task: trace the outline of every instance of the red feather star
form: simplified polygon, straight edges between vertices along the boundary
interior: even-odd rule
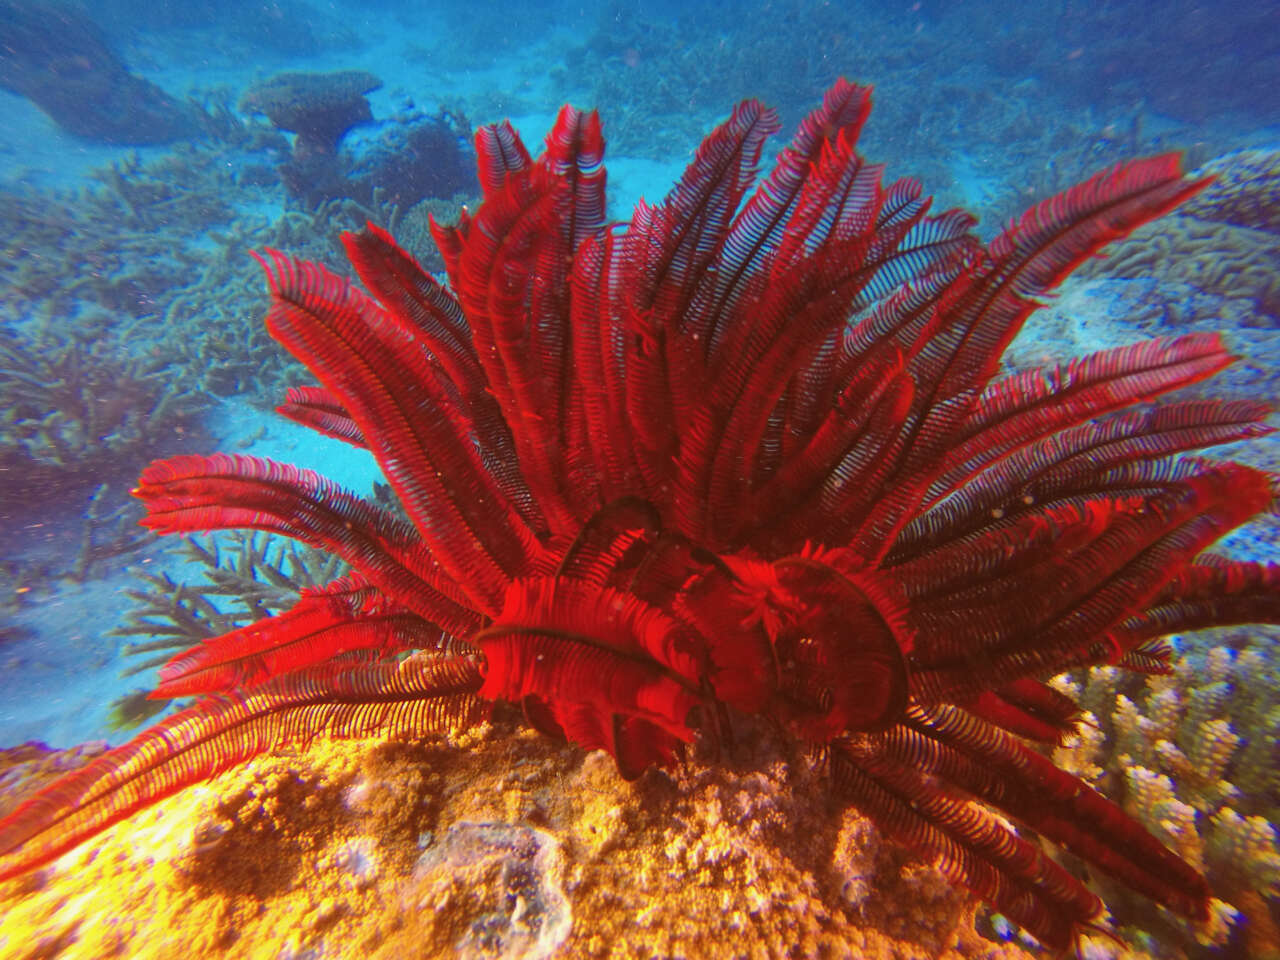
[[[1035,206],[985,246],[962,210],[933,214],[914,179],[885,184],[854,147],[870,108],[869,89],[838,82],[754,190],[762,147],[779,122],[760,102],[745,101],[708,138],[662,205],[639,203],[627,225],[606,223],[604,149],[598,115],[563,107],[536,162],[507,122],[477,134],[482,204],[454,226],[433,225],[449,285],[433,280],[377,226],[343,238],[361,285],[268,250],[269,332],[312,371],[320,385],[290,390],[282,414],[373,453],[407,513],[408,522],[308,471],[244,455],[180,456],[148,466],[136,489],[152,529],[174,534],[242,527],[285,535],[342,556],[353,575],[304,594],[293,609],[189,649],[163,668],[156,696],[205,698],[36,794],[0,823],[0,878],[34,869],[146,805],[262,752],[317,735],[413,737],[483,721],[495,701],[516,703],[536,729],[611,754],[624,778],[675,761],[694,736],[724,736],[743,714],[767,717],[822,760],[831,791],[1053,948],[1065,946],[1101,912],[1101,900],[1036,841],[1054,844],[1183,916],[1205,918],[1210,894],[1204,879],[1111,802],[1037,751],[1075,728],[1076,705],[1043,681],[1062,670],[1106,662],[1150,672],[1167,669],[1166,633],[1243,622],[1280,622],[1279,568],[1204,554],[1217,538],[1274,505],[1273,477],[1242,465],[1181,456],[1182,452],[1268,433],[1265,403],[1155,399],[1212,375],[1233,361],[1217,335],[1190,334],[1103,351],[1060,365],[997,377],[999,357],[1043,295],[1090,255],[1200,190],[1172,154],[1122,164]]]

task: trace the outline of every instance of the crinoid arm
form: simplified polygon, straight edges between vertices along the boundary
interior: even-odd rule
[[[1043,837],[1180,914],[1199,919],[1207,917],[1209,890],[1203,877],[1155,839],[1118,806],[997,727],[958,707],[912,707],[892,730],[838,740],[829,751],[836,788],[901,841],[932,858],[951,879],[968,887],[1052,948],[1067,948],[1078,929],[1101,914],[1102,903],[1078,878],[1045,854],[1034,838]],[[1025,837],[991,814],[991,807],[1030,833]]]
[[[216,454],[212,456],[182,456],[152,463],[143,473],[134,492],[149,510],[141,523],[161,533],[187,533],[232,528],[251,528],[281,534],[338,555],[387,596],[455,635],[466,636],[481,620],[467,605],[462,590],[435,559],[408,524],[312,472],[249,456]]]
[[[283,402],[276,407],[276,411],[283,416],[327,436],[341,440],[359,448],[367,449],[367,444],[359,429],[339,402],[326,389],[316,386],[304,386],[289,388]]]
[[[172,657],[160,670],[160,680],[151,698],[174,698],[254,687],[272,678],[283,676],[339,657],[381,659],[409,649],[433,650],[448,645],[444,633],[405,607],[389,601],[357,574],[318,588],[305,588],[298,602],[289,610],[205,641]]]
[[[51,861],[112,824],[180,790],[270,750],[290,744],[304,744],[319,736],[342,738],[382,737],[408,739],[472,726],[487,716],[488,703],[476,695],[483,680],[475,663],[464,657],[433,658],[419,655],[403,661],[361,665],[357,670],[340,663],[314,667],[268,682],[249,691],[208,698],[150,728],[135,739],[100,756],[81,769],[64,776],[22,803],[0,822],[0,880],[15,876]]]

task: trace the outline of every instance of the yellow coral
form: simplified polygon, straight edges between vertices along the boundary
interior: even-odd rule
[[[1129,798],[1126,806],[1131,814],[1140,821],[1155,835],[1187,861],[1201,871],[1205,868],[1197,831],[1195,809],[1177,798],[1172,782],[1168,776],[1134,765],[1126,771]]]
[[[1219,718],[1206,721],[1194,728],[1188,755],[1192,768],[1208,787],[1224,779],[1227,766],[1232,758],[1241,739],[1234,731],[1227,720]]]
[[[1275,896],[1280,890],[1280,851],[1274,826],[1260,816],[1243,817],[1230,808],[1224,808],[1211,817],[1211,829],[1205,853],[1207,859],[1238,888],[1254,889],[1268,896]]]
[[[1280,894],[1280,852],[1274,820],[1280,784],[1277,756],[1280,745],[1280,671],[1260,645],[1241,651],[1222,644],[1184,657],[1172,676],[1149,678],[1145,691],[1131,695],[1117,693],[1119,680],[1111,671],[1091,670],[1083,679],[1079,703],[1114,705],[1097,717],[1101,740],[1088,750],[1089,760],[1103,771],[1090,781],[1106,785],[1109,775],[1124,779],[1125,808],[1183,857],[1204,869],[1214,891],[1223,899],[1213,902],[1209,924],[1186,929],[1187,946],[1223,944],[1230,935],[1248,955],[1277,959],[1280,931],[1272,918],[1273,905]],[[1056,753],[1069,758],[1082,752],[1079,744],[1068,744]]]

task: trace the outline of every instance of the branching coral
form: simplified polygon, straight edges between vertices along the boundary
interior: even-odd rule
[[[1172,675],[1152,678],[1138,687],[1113,667],[1094,667],[1082,681],[1062,678],[1055,682],[1066,693],[1077,694],[1096,727],[1085,726],[1080,736],[1055,752],[1056,761],[1124,799],[1125,808],[1190,863],[1205,871],[1212,887],[1230,907],[1219,909],[1218,939],[1232,937],[1256,950],[1266,942],[1277,943],[1276,915],[1280,912],[1280,743],[1280,671],[1274,658],[1257,645],[1241,650],[1222,645],[1186,654]],[[1108,900],[1122,923],[1146,922],[1149,912],[1119,896]],[[1167,938],[1195,954],[1195,936],[1188,931],[1176,934],[1171,923]]]
[[[273,142],[258,128],[221,118],[218,143],[190,145],[146,164],[134,155],[96,173],[94,187],[65,193],[19,189],[7,193],[0,210],[0,304],[8,318],[26,318],[10,336],[0,365],[20,372],[13,387],[29,397],[41,416],[80,409],[81,399],[60,406],[61,397],[30,392],[58,380],[56,372],[43,370],[68,346],[61,337],[39,331],[71,317],[97,357],[125,341],[115,352],[129,369],[114,372],[106,379],[127,385],[138,376],[184,387],[193,395],[246,394],[265,403],[300,378],[301,367],[288,359],[255,322],[265,303],[247,251],[264,245],[304,249],[317,260],[338,263],[338,234],[372,221],[391,225],[401,210],[379,189],[361,206],[347,199],[308,213],[292,210],[275,217],[260,211],[270,192],[239,179],[238,165],[221,162],[224,151],[235,151],[242,160],[265,157]],[[63,437],[39,435],[52,429],[28,422],[22,436],[10,425],[10,446],[23,442],[56,449]],[[30,419],[15,408],[21,396],[0,396],[9,421]],[[205,109],[214,124],[220,99]],[[83,269],[68,273],[66,263],[83,264]],[[69,457],[80,441],[71,437]],[[77,433],[93,435],[91,424]]]
[[[124,648],[127,655],[165,653],[139,662],[130,669],[130,675],[163,663],[175,649],[181,649],[294,605],[303,589],[324,584],[347,573],[347,565],[330,554],[279,537],[258,533],[234,533],[204,538],[183,538],[174,552],[200,568],[203,582],[179,582],[166,573],[154,574],[142,569],[135,571],[146,586],[124,591],[137,606],[126,613],[126,624],[112,632],[114,636],[147,638]]]
[[[153,355],[139,356],[115,338],[89,324],[71,336],[57,336],[47,330],[0,338],[0,464],[13,470],[3,501],[25,500],[37,496],[50,471],[88,476],[116,457],[129,459],[158,448],[163,440],[190,423],[204,405],[204,397],[179,380],[174,380]]]
[[[182,539],[172,553],[199,567],[204,582],[178,581],[167,573],[156,574],[140,568],[133,571],[144,585],[124,592],[136,605],[125,613],[125,624],[112,631],[113,636],[137,639],[124,646],[123,653],[140,659],[123,672],[126,677],[145,672],[169,660],[175,650],[186,648],[292,606],[304,589],[321,585],[349,572],[346,564],[326,553],[269,534],[235,532],[227,535]],[[110,717],[112,729],[127,730],[137,726],[168,707],[165,702],[147,698],[148,691],[139,688],[114,700]]]
[[[188,146],[147,164],[134,154],[94,173],[98,185],[74,191],[36,191],[26,187],[7,190],[0,208],[0,249],[6,254],[0,262],[0,289],[10,318],[27,314],[63,318],[85,303],[137,318],[151,314],[166,290],[186,284],[207,254],[205,235],[209,229],[228,222],[234,214],[226,199],[234,179],[226,163],[213,162],[217,146]],[[66,264],[76,264],[78,269],[68,272]]]

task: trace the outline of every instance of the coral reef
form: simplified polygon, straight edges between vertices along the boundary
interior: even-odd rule
[[[273,172],[265,186],[252,178],[253,165],[280,147],[280,135],[226,116],[224,96],[211,94],[205,116],[220,129],[218,143],[187,144],[148,163],[132,156],[96,173],[94,186],[76,191],[50,192],[19,186],[5,192],[0,217],[0,305],[9,321],[8,343],[20,356],[6,358],[6,366],[21,369],[44,366],[43,350],[61,351],[71,339],[63,332],[72,318],[83,339],[107,341],[96,352],[120,345],[117,356],[147,376],[165,370],[166,381],[183,384],[190,393],[223,396],[234,393],[269,403],[287,386],[300,380],[303,372],[269,339],[256,319],[265,302],[247,250],[264,246],[299,247],[322,261],[337,262],[339,233],[369,221],[395,221],[401,208],[376,191],[367,205],[339,202],[308,212],[291,210],[278,217],[260,211],[279,191]],[[85,269],[67,274],[65,263],[84,263]]]
[[[548,832],[522,824],[465,821],[451,824],[442,837],[432,841],[414,869],[412,894],[421,910],[433,913],[432,938],[416,939],[417,948],[430,955],[518,957],[539,960],[554,956],[569,935],[572,925],[572,913],[563,888],[564,859],[559,841]]]
[[[832,847],[842,843],[822,794],[861,811],[900,847],[925,853],[939,873],[918,884],[910,935],[936,956],[952,945],[964,885],[1051,948],[1067,948],[1102,915],[1101,899],[1039,845],[1063,849],[1180,916],[1212,922],[1211,891],[1197,868],[1098,793],[1030,747],[1074,730],[1075,703],[1041,683],[1062,668],[1117,661],[1134,670],[1160,670],[1168,654],[1157,638],[1172,631],[1279,618],[1280,568],[1199,558],[1207,546],[1275,503],[1271,477],[1237,463],[1173,459],[1181,452],[1266,434],[1260,402],[1154,400],[1232,363],[1218,335],[1167,337],[997,379],[999,358],[1041,296],[1102,245],[1202,189],[1170,154],[1112,168],[1036,207],[986,245],[961,211],[932,215],[914,180],[885,184],[854,148],[870,107],[869,90],[838,81],[748,199],[775,113],[746,100],[705,141],[667,202],[639,205],[626,231],[607,225],[599,117],[564,107],[536,163],[508,123],[482,129],[477,142],[484,203],[453,227],[433,227],[453,290],[426,274],[378,228],[342,238],[368,295],[319,266],[267,251],[271,332],[312,368],[321,385],[289,393],[286,414],[376,455],[411,522],[297,468],[245,456],[180,456],[151,464],[136,486],[150,527],[172,534],[243,526],[285,534],[345,558],[354,572],[303,594],[291,608],[190,648],[162,668],[157,696],[210,695],[44,790],[0,823],[4,876],[29,874],[141,808],[266,751],[322,737],[400,739],[467,727],[514,704],[534,730],[608,752],[625,780],[699,750],[727,753],[758,725],[784,740],[751,753],[785,760],[732,783],[735,800],[697,780],[678,782],[667,824],[697,819],[696,844],[673,835],[663,849],[685,874],[743,890],[717,899],[718,922],[676,895],[677,909],[713,937],[768,915],[766,950],[821,951],[830,912],[778,893],[780,875],[804,892],[821,829],[806,831],[786,858],[742,859],[726,808],[767,837],[825,819]],[[449,944],[507,941],[561,926],[473,899],[483,918],[461,928],[444,907],[461,899],[448,884],[435,898]],[[495,875],[534,891],[531,862],[556,863],[526,832]],[[865,854],[837,874],[841,901],[871,911]],[[325,840],[267,824],[285,860]],[[776,796],[794,775],[810,810],[773,819]],[[251,861],[238,868],[260,900],[281,881]],[[680,936],[676,920],[662,916],[644,938]],[[503,778],[502,802],[515,800],[519,758]],[[718,783],[737,774],[730,762],[706,774]],[[350,863],[369,863],[366,847],[346,851]]]
[[[1253,149],[1234,152],[1214,159],[1199,169],[1198,174],[1215,177],[1215,182],[1180,211],[1181,215],[1193,216],[1206,221],[1226,223],[1257,230],[1280,236],[1280,149],[1262,150]]]
[[[110,465],[164,448],[165,442],[191,425],[207,402],[203,395],[177,379],[155,355],[137,355],[125,336],[112,332],[109,317],[96,322],[87,321],[60,337],[46,328],[24,335],[0,335],[0,469],[8,473],[0,504],[30,503],[47,495],[47,481],[52,474],[97,477]]]
[[[30,491],[25,502],[17,499],[28,480],[28,471],[18,468],[3,475],[10,488],[0,500],[10,522],[5,530],[6,552],[0,556],[0,579],[5,584],[0,596],[0,612],[9,613],[36,609],[58,597],[63,584],[84,585],[110,568],[119,569],[121,558],[143,551],[157,539],[139,527],[137,506],[123,497],[124,485],[98,484],[79,502],[66,490],[63,482],[47,486],[45,500],[36,500]],[[58,502],[71,510],[82,504],[82,509],[59,524],[46,523],[35,514],[36,507],[49,505],[49,490],[56,490]],[[27,522],[18,524],[18,516]]]
[[[178,583],[168,573],[154,574],[140,567],[133,572],[144,585],[124,592],[136,604],[125,613],[126,623],[112,631],[112,636],[146,638],[127,645],[123,652],[130,655],[163,653],[137,662],[125,675],[131,675],[166,661],[175,649],[183,649],[294,605],[303,589],[320,586],[349,573],[348,565],[332,555],[284,538],[261,533],[239,531],[202,538],[192,537],[180,539],[171,553],[199,566],[200,576]]]
[[[1031,9],[1016,0],[992,0],[976,10],[965,4],[946,4],[951,30],[967,29],[971,36],[982,37],[984,58],[1009,80],[1035,75],[1073,101],[1111,105],[1144,102],[1161,114],[1202,125],[1229,112],[1267,122],[1267,107],[1255,91],[1272,89],[1280,77],[1280,42],[1276,40],[1274,11],[1258,4],[1219,10],[1191,0],[1172,0],[1161,5],[1158,16],[1150,16],[1151,8],[1143,3],[1119,2],[1089,9],[1088,17],[1071,4],[1039,5]]]
[[[475,175],[475,155],[471,146],[472,128],[465,115],[442,107],[432,115],[411,107],[398,113],[393,122],[386,125],[378,138],[352,160],[347,177],[349,184],[346,195],[365,203],[377,194],[382,193],[383,201],[406,209],[428,199],[446,200],[460,194],[476,197],[480,188]]]
[[[582,78],[591,78],[590,100],[601,105],[613,148],[616,152],[664,158],[678,154],[705,129],[708,111],[720,110],[724,89],[749,89],[786,111],[797,109],[825,89],[858,55],[858,71],[885,75],[877,51],[864,49],[848,26],[851,16],[837,5],[826,4],[762,11],[749,4],[720,5],[695,14],[685,10],[668,17],[634,5],[615,2],[601,5],[593,30],[565,54],[563,65],[551,74],[564,94],[577,91]],[[865,29],[873,30],[891,19],[873,7],[856,13]],[[757,30],[760,22],[785,21],[787,29]]]
[[[289,157],[276,168],[288,195],[307,210],[344,197],[368,205],[380,193],[383,202],[408,207],[427,197],[448,198],[461,191],[474,192],[477,186],[474,174],[474,155],[469,146],[471,128],[464,115],[442,107],[433,115],[408,104],[383,126],[377,138],[354,156],[339,155],[339,144],[352,127],[374,121],[365,94],[381,85],[375,75],[354,71],[325,74],[293,73],[279,74],[250,88],[239,101],[242,111],[265,115],[276,130],[297,134]]]
[[[30,742],[13,747],[0,749],[0,816],[7,814],[24,799],[66,772],[78,769],[108,750],[106,741],[92,741],[72,748],[60,750],[53,749],[42,743]]]
[[[370,106],[365,95],[381,87],[382,81],[371,73],[360,71],[341,71],[324,73],[289,72],[277,74],[250,87],[241,98],[239,108],[242,112],[263,114],[279,130],[296,134],[295,149],[306,153],[335,154],[339,141],[353,126],[372,120]]]
[[[983,4],[931,3],[898,8],[785,0],[736,0],[708,9],[665,9],[608,3],[551,74],[562,94],[600,104],[616,152],[664,159],[680,153],[683,143],[711,124],[720,89],[748,88],[793,116],[840,72],[875,76],[880,100],[866,143],[895,158],[895,168],[919,176],[936,190],[939,203],[975,209],[990,232],[1030,205],[1065,188],[1101,166],[1151,152],[1183,148],[1192,164],[1251,142],[1251,134],[1240,130],[1274,121],[1235,76],[1233,57],[1200,41],[1200,33],[1161,32],[1129,2],[1093,12],[1070,6],[1027,9],[1009,2]],[[1199,73],[1182,70],[1160,82],[1095,83],[1098,74],[1165,73],[1181,61],[1168,55],[1166,46],[1214,65],[1218,88],[1210,90]],[[1189,104],[1234,101],[1254,122],[1227,122],[1212,112],[1204,119]],[[523,111],[517,94],[504,90],[499,103],[480,99],[467,105],[474,116]],[[1242,9],[1240,14],[1206,26],[1205,34],[1237,29],[1243,21],[1268,21],[1269,13]],[[1247,57],[1264,90],[1277,83],[1276,58]],[[1202,15],[1185,2],[1170,19],[1193,21]],[[1275,32],[1261,26],[1249,38],[1256,45]],[[1135,60],[1134,37],[1140,35],[1143,58]]]
[[[434,273],[442,273],[445,268],[445,263],[434,241],[431,231],[431,221],[447,223],[457,221],[464,210],[479,198],[456,194],[452,199],[438,199],[430,198],[420,201],[395,217],[391,231],[403,246],[425,269]]]
[[[3,259],[0,263],[0,301],[9,319],[35,313],[49,318],[74,316],[82,303],[137,319],[154,313],[166,291],[186,286],[208,256],[204,234],[230,222],[234,212],[225,200],[234,181],[225,165],[211,162],[217,148],[202,144],[145,164],[135,155],[96,172],[97,185],[76,191],[52,192],[19,187],[5,191],[0,213]],[[67,273],[66,263],[82,264],[82,270]]]

